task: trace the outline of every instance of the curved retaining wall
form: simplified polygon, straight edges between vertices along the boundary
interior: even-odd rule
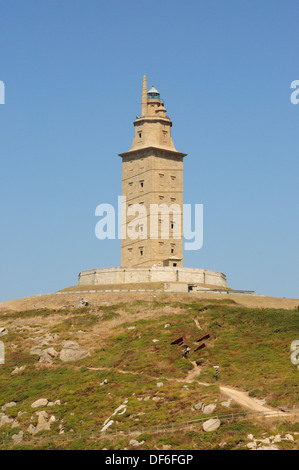
[[[202,269],[178,267],[157,267],[142,267],[134,268],[130,267],[126,268],[122,267],[104,268],[90,270],[80,272],[78,283],[80,285],[113,284],[152,282],[181,282],[191,284],[208,284],[223,287],[227,287],[226,277],[223,273]]]

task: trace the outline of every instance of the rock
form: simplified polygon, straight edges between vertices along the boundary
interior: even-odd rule
[[[61,405],[61,401],[60,400],[56,400],[54,403],[54,406],[56,406],[59,405],[57,406]]]
[[[48,402],[47,407],[51,407],[55,405],[54,404],[53,402]]]
[[[261,405],[264,405],[266,403],[266,399],[260,399],[254,398],[255,402]]]
[[[294,441],[294,437],[290,434],[286,434],[284,438],[283,439],[283,440],[292,441],[292,442]]]
[[[162,450],[169,450],[173,447],[170,445],[163,445],[162,448]]]
[[[104,423],[103,429],[102,427],[101,432],[105,432],[109,426],[110,427],[113,423],[114,422],[113,420],[109,420],[105,425]]]
[[[0,327],[0,337],[3,336],[7,335],[8,334],[8,330],[6,328],[2,327],[1,329]]]
[[[50,430],[51,426],[52,423],[56,421],[56,420],[55,416],[51,416],[49,420],[48,417],[48,413],[46,411],[42,411],[38,412],[35,413],[38,417],[38,422],[36,427],[34,427],[31,423],[27,431],[33,435],[34,435],[41,431]]]
[[[247,439],[252,440],[253,440],[253,436],[254,435],[250,434],[248,436],[247,434]]]
[[[39,361],[41,363],[48,364],[52,364],[55,359],[57,358],[59,353],[52,347],[51,347],[42,351],[41,354]]]
[[[166,323],[168,324],[165,324],[164,328],[168,328],[172,325],[170,323]]]
[[[108,383],[107,379],[103,379],[105,380],[101,382],[100,385],[101,386],[106,385]]]
[[[230,398],[229,400],[221,402],[221,406],[225,407],[229,407],[231,403],[232,400]]]
[[[31,404],[31,407],[34,408],[40,407],[47,406],[48,402],[48,400],[43,398],[36,400],[35,402]]]
[[[145,441],[138,442],[137,440],[131,439],[129,443],[129,445],[133,446],[134,447],[138,447],[142,445]]]
[[[160,341],[157,339],[153,339],[154,344],[155,343]]]
[[[90,353],[80,348],[80,346],[77,342],[73,341],[67,341],[64,345],[60,353],[60,358],[63,362],[67,362],[79,360],[84,358],[90,355]]]
[[[7,408],[10,408],[16,406],[16,402],[10,402],[2,406],[2,410],[5,411],[6,411]]]
[[[160,397],[153,397],[152,400],[156,402],[160,401],[162,398]]]
[[[196,410],[201,410],[203,408],[204,404],[201,402],[200,402],[196,404],[195,403],[194,408]]]
[[[21,443],[23,439],[23,435],[24,435],[23,431],[21,431],[17,434],[12,435],[12,438],[14,445],[17,445]]]
[[[279,448],[278,447],[274,445],[269,445],[271,446],[262,446],[257,448],[256,450],[279,450]]]
[[[84,307],[89,305],[89,301],[83,298],[84,297],[79,297],[77,303],[77,307],[80,308]]]
[[[13,419],[10,418],[3,413],[0,413],[0,427],[5,426],[3,425],[9,424],[13,422]]]
[[[208,414],[213,413],[214,409],[215,411],[216,406],[215,404],[211,404],[206,406],[205,406],[202,411],[203,411],[204,414]]]
[[[216,430],[220,427],[221,423],[219,419],[217,418],[213,419],[210,419],[204,422],[202,426],[203,430],[203,431],[207,432],[211,432]]]
[[[11,375],[16,375],[21,373],[24,372],[24,371],[26,367],[26,365],[22,365],[24,366],[16,367],[11,373]]]
[[[150,396],[146,396],[144,399],[144,401],[148,401],[150,398]]]
[[[157,385],[157,387],[163,387],[164,385],[164,383],[163,382],[159,382],[155,385]]]
[[[188,386],[187,385],[183,385],[182,388],[187,391],[189,390]]]
[[[227,444],[227,442],[225,441],[223,441],[219,443],[219,447],[221,447],[221,448],[226,446]]]
[[[264,439],[259,440],[257,441],[263,444],[270,444],[271,443],[269,438],[266,438]]]
[[[132,330],[136,328],[135,326],[132,326],[127,328],[128,330]]]
[[[255,450],[257,447],[257,446],[256,442],[251,442],[247,444],[246,447],[251,450]]]
[[[27,430],[30,434],[35,434],[36,432],[36,431],[35,427],[31,424],[30,424]]]
[[[43,425],[47,423],[48,413],[45,411],[39,411],[41,412],[36,412],[36,414],[38,417],[38,425]]]
[[[33,346],[30,351],[30,355],[36,355],[41,356],[42,352],[42,348],[38,346]]]
[[[11,427],[12,429],[20,426],[18,421],[16,420],[14,420]]]

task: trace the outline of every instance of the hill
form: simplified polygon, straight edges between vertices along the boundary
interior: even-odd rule
[[[1,339],[5,343],[6,361],[0,368],[0,406],[4,407],[0,416],[0,448],[55,448],[78,449],[96,448],[189,449],[238,449],[274,445],[281,449],[298,449],[299,422],[297,414],[286,412],[298,404],[298,369],[290,362],[290,343],[299,337],[298,300],[243,295],[146,293],[85,293],[89,304],[85,307],[77,308],[78,294],[67,294],[40,296],[0,303],[0,325],[8,331]],[[203,421],[219,417],[221,424],[216,431],[208,432],[203,431]],[[182,357],[183,347],[170,344],[182,335],[191,350],[188,360]],[[215,377],[215,365],[219,365],[219,381]],[[196,348],[203,343],[206,347],[195,352]],[[196,342],[208,333],[209,338]],[[32,408],[35,401],[45,399]]]

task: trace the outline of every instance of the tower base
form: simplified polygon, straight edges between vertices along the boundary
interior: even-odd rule
[[[123,267],[101,268],[84,271],[80,272],[78,281],[78,285],[120,284],[135,283],[162,282],[171,283],[184,284],[188,286],[198,285],[211,285],[219,287],[227,288],[227,283],[225,274],[218,272],[202,269],[179,267],[154,266],[152,267]]]

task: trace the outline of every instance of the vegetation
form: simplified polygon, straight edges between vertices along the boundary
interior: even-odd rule
[[[16,427],[6,424],[0,428],[0,449],[13,448],[12,435],[24,430],[23,442],[17,448],[117,449],[130,448],[130,432],[138,432],[133,437],[143,442],[142,449],[160,448],[170,445],[172,449],[246,449],[248,433],[260,438],[277,433],[299,432],[298,423],[248,419],[236,420],[222,420],[222,426],[214,433],[203,433],[200,422],[192,428],[184,427],[179,430],[155,433],[152,428],[172,425],[207,417],[199,410],[193,409],[196,403],[215,404],[216,408],[210,417],[244,412],[242,408],[232,403],[229,410],[220,403],[227,399],[220,394],[219,384],[231,386],[248,392],[251,397],[266,399],[267,404],[274,407],[298,405],[298,370],[290,361],[290,343],[299,336],[298,310],[250,309],[239,305],[231,299],[191,301],[168,300],[162,295],[151,301],[141,300],[95,307],[56,309],[43,309],[0,314],[1,325],[9,329],[9,334],[1,338],[6,345],[6,364],[0,368],[0,405],[14,401],[16,406],[6,409],[6,415],[17,420]],[[42,344],[42,349],[53,347],[59,352],[65,340],[77,341],[85,349],[90,351],[90,356],[77,362],[64,363],[58,357],[51,366],[38,363],[38,356],[29,354],[32,346]],[[60,400],[62,405],[44,409],[57,418],[50,431],[42,431],[33,437],[28,431],[29,424],[37,425],[37,417],[30,405],[39,398],[46,398],[51,401]],[[113,416],[114,423],[104,435],[100,433],[105,421],[127,400],[125,413]],[[170,344],[181,336],[191,349],[190,361],[182,358],[182,347]],[[197,340],[206,333],[210,335],[205,348],[196,352]],[[294,442],[283,441],[280,446],[285,449],[298,447],[298,435]],[[14,368],[26,365],[25,371],[12,376]],[[189,380],[195,362],[201,365],[197,373]],[[213,367],[220,365],[218,383]],[[205,387],[200,382],[211,384]],[[121,430],[125,434],[114,434]],[[107,384],[101,385],[106,378]]]

